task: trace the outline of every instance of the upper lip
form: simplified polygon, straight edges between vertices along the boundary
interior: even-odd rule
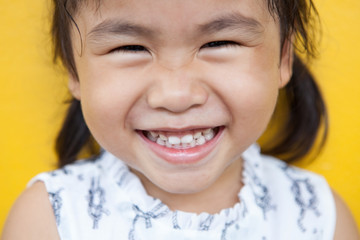
[[[207,126],[201,125],[203,126],[191,126],[183,128],[170,128],[166,127],[158,128],[140,129],[138,130],[143,131],[148,131],[165,132],[177,132],[194,131],[199,131],[204,130],[210,128],[215,128],[220,126]]]

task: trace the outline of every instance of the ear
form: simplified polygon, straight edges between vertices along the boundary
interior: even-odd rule
[[[69,75],[69,79],[68,86],[71,93],[75,99],[79,100],[81,99],[80,82],[77,77],[70,73]]]
[[[294,58],[293,45],[292,43],[293,37],[286,39],[283,46],[281,55],[280,68],[280,77],[279,88],[281,88],[285,86],[290,80],[292,76],[292,70]]]

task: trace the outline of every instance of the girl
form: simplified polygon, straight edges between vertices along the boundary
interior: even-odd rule
[[[291,166],[275,158],[261,154],[256,142],[267,126],[277,104],[288,103],[289,111],[285,132],[273,140],[268,154],[282,156],[288,160],[298,159],[308,153],[321,126],[326,124],[326,116],[323,102],[314,82],[299,59],[293,55],[293,42],[299,42],[311,57],[314,51],[307,24],[312,23],[311,13],[316,13],[312,2],[299,0],[295,1],[209,0],[204,1],[176,0],[111,0],[95,1],[55,0],[53,31],[56,57],[60,57],[70,73],[69,88],[74,98],[57,142],[61,169],[52,172],[40,174],[31,181],[28,188],[14,206],[4,231],[3,239],[231,239],[306,239],[359,239],[353,219],[337,195],[333,193],[323,178],[312,173]],[[75,161],[81,150],[95,152],[94,141],[101,146],[100,154],[89,160]],[[277,97],[281,88],[285,88],[285,97]]]

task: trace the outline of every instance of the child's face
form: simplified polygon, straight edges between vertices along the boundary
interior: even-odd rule
[[[169,193],[198,193],[203,190],[224,186],[225,182],[241,177],[241,153],[257,140],[266,127],[276,104],[278,89],[290,79],[290,63],[288,46],[281,54],[279,26],[267,10],[266,2],[261,0],[200,0],[103,0],[98,11],[91,4],[83,6],[75,18],[81,32],[83,47],[81,55],[80,36],[74,29],[72,37],[79,80],[70,80],[70,87],[75,97],[81,100],[85,119],[93,135],[102,147],[126,162],[146,183],[146,187]],[[209,128],[211,133],[197,133]],[[154,136],[149,138],[150,130]]]

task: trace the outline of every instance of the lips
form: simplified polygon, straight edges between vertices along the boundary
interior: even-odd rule
[[[224,127],[214,127],[212,128],[201,128],[183,131],[160,131],[155,130],[147,131],[139,131],[140,135],[152,151],[161,158],[172,164],[192,164],[200,161],[210,154],[215,147],[223,131]]]

